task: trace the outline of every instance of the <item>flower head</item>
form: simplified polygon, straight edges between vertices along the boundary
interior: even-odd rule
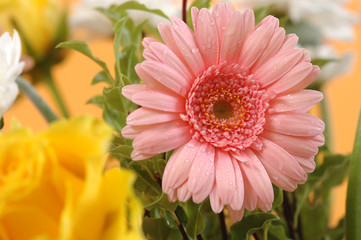
[[[84,239],[94,240],[101,239],[143,239],[139,218],[142,213],[142,207],[132,188],[136,176],[130,171],[117,168],[112,169],[103,174],[104,164],[104,156],[110,144],[112,137],[112,129],[102,121],[97,120],[90,117],[79,117],[68,120],[61,120],[53,123],[47,131],[34,134],[28,129],[15,129],[0,136],[0,239],[26,240],[31,239],[57,239],[61,240]],[[123,184],[120,189],[118,183]]]
[[[14,30],[12,39],[8,32],[3,33],[0,38],[0,101],[0,119],[12,104],[18,95],[18,87],[15,81],[22,71],[24,66],[24,62],[19,62],[21,53],[21,44],[20,39],[18,33]]]
[[[162,187],[172,201],[176,200],[185,201],[192,197],[194,202],[200,203],[209,196],[213,211],[219,213],[226,205],[234,221],[242,218],[244,209],[253,210],[258,207],[264,211],[270,211],[274,197],[272,183],[288,191],[293,191],[297,185],[306,181],[306,172],[312,172],[315,166],[314,158],[324,141],[323,135],[324,123],[319,119],[306,113],[313,105],[323,98],[320,92],[302,89],[315,79],[319,73],[319,68],[311,64],[306,49],[295,49],[298,39],[294,34],[286,35],[284,29],[279,27],[277,18],[269,16],[255,26],[253,10],[241,11],[233,10],[229,2],[216,3],[212,13],[205,9],[192,8],[192,18],[195,31],[191,31],[185,23],[176,17],[172,18],[173,25],[162,23],[157,26],[165,44],[149,38],[143,39],[145,61],[136,66],[136,70],[144,84],[124,86],[123,91],[125,97],[142,106],[127,117],[127,125],[122,132],[123,136],[134,140],[132,156],[133,160],[141,160],[169,150],[175,149],[166,166],[163,177]]]

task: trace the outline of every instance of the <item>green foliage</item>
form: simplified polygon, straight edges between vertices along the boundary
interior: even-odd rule
[[[145,233],[146,239],[153,240],[166,240],[171,239],[173,240],[182,239],[182,238],[180,234],[177,230],[170,228],[166,222],[165,219],[161,218],[145,218],[143,221],[142,228],[143,226],[143,230]]]
[[[275,221],[279,220],[279,217],[270,213],[256,212],[252,213],[249,213],[251,214],[244,216],[242,220],[232,225],[230,230],[231,234],[232,240],[248,240],[252,234],[259,230],[264,229],[269,224],[273,221]]]
[[[4,126],[4,119],[5,118],[1,117],[0,122],[0,131]]]
[[[299,44],[303,45],[304,46],[315,46],[321,44],[322,40],[322,36],[321,33],[316,27],[305,22],[294,23],[290,23],[285,26],[286,32],[289,33],[295,33],[299,38]]]
[[[58,48],[66,48],[75,50],[83,54],[88,57],[100,66],[103,70],[106,75],[109,79],[113,79],[106,64],[101,60],[93,55],[91,50],[86,42],[78,40],[73,40],[69,41],[60,43],[55,47]]]
[[[205,8],[209,8],[210,6],[211,0],[196,0],[192,2],[192,3],[188,9],[186,14],[187,18],[187,24],[193,31],[193,25],[191,15],[191,10],[193,7],[197,7],[198,9]]]
[[[346,240],[352,240],[361,239],[361,203],[361,150],[361,114],[360,112],[354,145],[352,155],[351,166],[349,174],[348,188],[347,191],[346,214]]]
[[[205,223],[203,219],[203,217],[200,211],[201,206],[203,205],[196,204],[191,200],[190,200],[183,204],[183,208],[187,216],[188,221],[187,222],[186,227],[186,231],[188,235],[194,239],[199,234],[203,231],[205,227]]]
[[[263,19],[269,15],[270,15],[270,11],[272,7],[273,6],[268,6],[264,7],[261,7],[254,9],[255,19],[255,23],[257,24]]]

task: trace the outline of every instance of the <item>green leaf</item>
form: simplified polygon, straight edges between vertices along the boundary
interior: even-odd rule
[[[94,104],[102,108],[104,108],[105,104],[105,100],[103,95],[97,95],[93,97],[87,101],[87,104]]]
[[[5,118],[1,117],[0,122],[0,131],[4,126],[4,119]]]
[[[146,193],[147,196],[152,197],[156,196],[160,197],[162,194],[162,190],[157,181],[153,173],[152,169],[148,166],[147,167],[147,163],[148,159],[143,161],[138,161],[140,162],[133,161],[129,164],[129,168],[133,170],[137,173],[138,177],[135,184],[135,188],[137,191]]]
[[[142,227],[145,234],[146,239],[153,240],[166,240],[170,239],[171,231],[175,231],[168,227],[167,223],[166,223],[165,219],[161,218],[144,218],[143,220]],[[177,239],[182,239],[180,238],[179,238]]]
[[[186,229],[187,235],[195,239],[197,235],[201,233],[204,230],[205,226],[205,222],[204,222],[202,214],[200,212],[201,204],[194,204],[192,200],[188,200],[183,206],[183,208],[187,216],[188,221],[187,222],[185,231]]]
[[[126,115],[116,110],[114,110],[105,105],[103,109],[103,119],[113,126],[118,133],[121,133],[122,128],[126,125]]]
[[[163,194],[159,197],[153,198],[155,199],[151,202],[147,202],[149,203],[144,204],[144,207],[149,210],[154,209],[152,208],[158,207],[169,211],[172,212],[177,208],[178,204],[175,202],[169,202],[168,199],[167,195],[165,193],[161,193]]]
[[[120,155],[122,157],[126,158],[131,159],[130,155],[133,149],[131,146],[125,145],[121,145],[116,147],[115,147],[110,150],[111,153],[115,153]]]
[[[117,5],[114,5],[109,8],[109,12],[114,14],[115,13],[120,11],[131,10],[139,10],[152,13],[160,16],[168,20],[169,20],[168,16],[158,9],[150,9],[143,4],[142,4],[137,1],[129,1],[122,4],[115,6]]]
[[[310,45],[315,46],[321,44],[322,40],[322,36],[320,31],[313,25],[304,22],[300,22],[298,23],[290,23],[285,26],[286,32],[289,33],[295,33],[299,38],[299,43],[302,45]]]
[[[178,230],[178,227],[175,221],[173,216],[169,211],[165,210],[164,213],[164,218],[167,223],[167,224],[170,228],[174,230]]]
[[[345,239],[345,218],[342,218],[339,222],[337,226],[334,228],[328,230],[324,238],[324,239],[331,240],[340,240]]]
[[[118,60],[120,65],[121,71],[123,74],[127,75],[130,80],[131,83],[139,83],[139,78],[135,71],[135,65],[140,62],[136,55],[137,51],[139,47],[134,45],[130,45],[130,46],[125,47],[120,53]]]
[[[124,114],[128,114],[127,111],[126,107],[124,105],[124,98],[121,92],[122,91],[122,87],[121,85],[110,88],[104,88],[103,90],[103,94],[105,101],[109,108],[120,112]]]
[[[302,208],[301,215],[301,219],[303,234],[303,238],[309,240],[321,240],[327,229],[328,219],[328,211],[329,209],[328,204],[321,202],[322,203],[318,203],[311,206],[307,204]]]
[[[268,240],[292,240],[292,239],[288,237],[286,231],[287,227],[286,224],[280,221],[273,221],[268,230]]]
[[[274,196],[274,200],[272,205],[272,209],[278,208],[278,207],[282,205],[283,201],[283,191],[279,188],[274,185],[273,186]]]
[[[313,58],[311,61],[312,64],[315,65],[319,66],[320,68],[322,67],[326,64],[330,62],[336,61],[334,60],[336,59],[331,59],[317,58]]]
[[[110,73],[108,68],[105,63],[98,58],[93,55],[91,50],[86,42],[78,40],[73,40],[69,41],[60,43],[55,47],[58,48],[66,48],[75,50],[83,54],[88,57],[100,66],[104,71],[109,79],[113,79]]]
[[[354,145],[351,160],[347,193],[346,206],[346,240],[357,240],[361,239],[361,192],[361,130],[361,112],[360,112]]]
[[[110,79],[105,71],[101,71],[95,75],[91,83],[93,85],[97,84],[98,83],[104,82],[109,84],[113,84],[113,83],[112,79]]]
[[[211,0],[194,0],[188,9],[187,12],[187,23],[189,27],[193,30],[194,30],[193,27],[191,15],[191,10],[194,6],[195,7],[199,9],[204,8],[209,8],[210,6]]]
[[[273,221],[278,220],[279,220],[279,217],[270,213],[256,212],[257,213],[252,213],[246,216],[244,216],[242,220],[232,225],[230,230],[231,234],[232,240],[248,240],[252,234],[259,230],[263,229],[266,225]]]
[[[268,6],[264,7],[261,7],[257,8],[254,10],[255,18],[255,24],[257,24],[267,16],[270,15],[270,11],[272,7],[273,6]]]
[[[121,74],[121,70],[120,66],[119,57],[120,48],[121,38],[124,26],[127,19],[125,18],[121,18],[115,23],[114,28],[114,38],[113,47],[115,59],[116,60],[115,65],[116,82],[120,84],[120,86],[124,86],[124,82],[122,81]]]

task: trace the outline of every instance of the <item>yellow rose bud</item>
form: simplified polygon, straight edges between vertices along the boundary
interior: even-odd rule
[[[21,36],[23,45],[23,52],[25,55],[29,55],[34,58],[36,62],[43,60],[45,56],[49,55],[49,51],[53,51],[56,41],[67,40],[65,39],[56,39],[61,27],[64,15],[64,12],[56,0],[1,0],[0,7],[0,27],[1,31],[12,31],[13,28],[17,29]],[[64,30],[62,34],[66,34],[66,30]]]
[[[142,210],[141,204],[134,194],[132,187],[135,177],[133,173],[127,170],[115,169],[103,173],[105,155],[112,138],[112,129],[102,121],[87,117],[79,117],[68,120],[61,120],[52,124],[47,131],[35,134],[26,129],[13,130],[0,136],[0,239],[25,240],[29,239],[36,240],[45,239],[72,240],[85,239],[89,240],[108,239],[144,239],[140,221]]]

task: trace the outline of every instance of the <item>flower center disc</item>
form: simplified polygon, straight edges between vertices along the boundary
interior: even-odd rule
[[[259,83],[255,81],[252,77],[242,73],[241,69],[237,64],[229,65],[225,62],[217,66],[213,66],[209,68],[197,77],[189,93],[186,103],[186,115],[181,117],[193,127],[192,132],[197,139],[202,142],[206,141],[217,147],[223,147],[225,151],[232,150],[241,150],[249,146],[257,139],[257,135],[263,131],[263,126],[265,122],[265,112],[269,106],[268,101],[268,96],[264,90],[260,90]]]
[[[233,108],[231,104],[229,102],[225,101],[219,101],[214,103],[213,108],[214,115],[219,119],[229,119],[233,114]]]

